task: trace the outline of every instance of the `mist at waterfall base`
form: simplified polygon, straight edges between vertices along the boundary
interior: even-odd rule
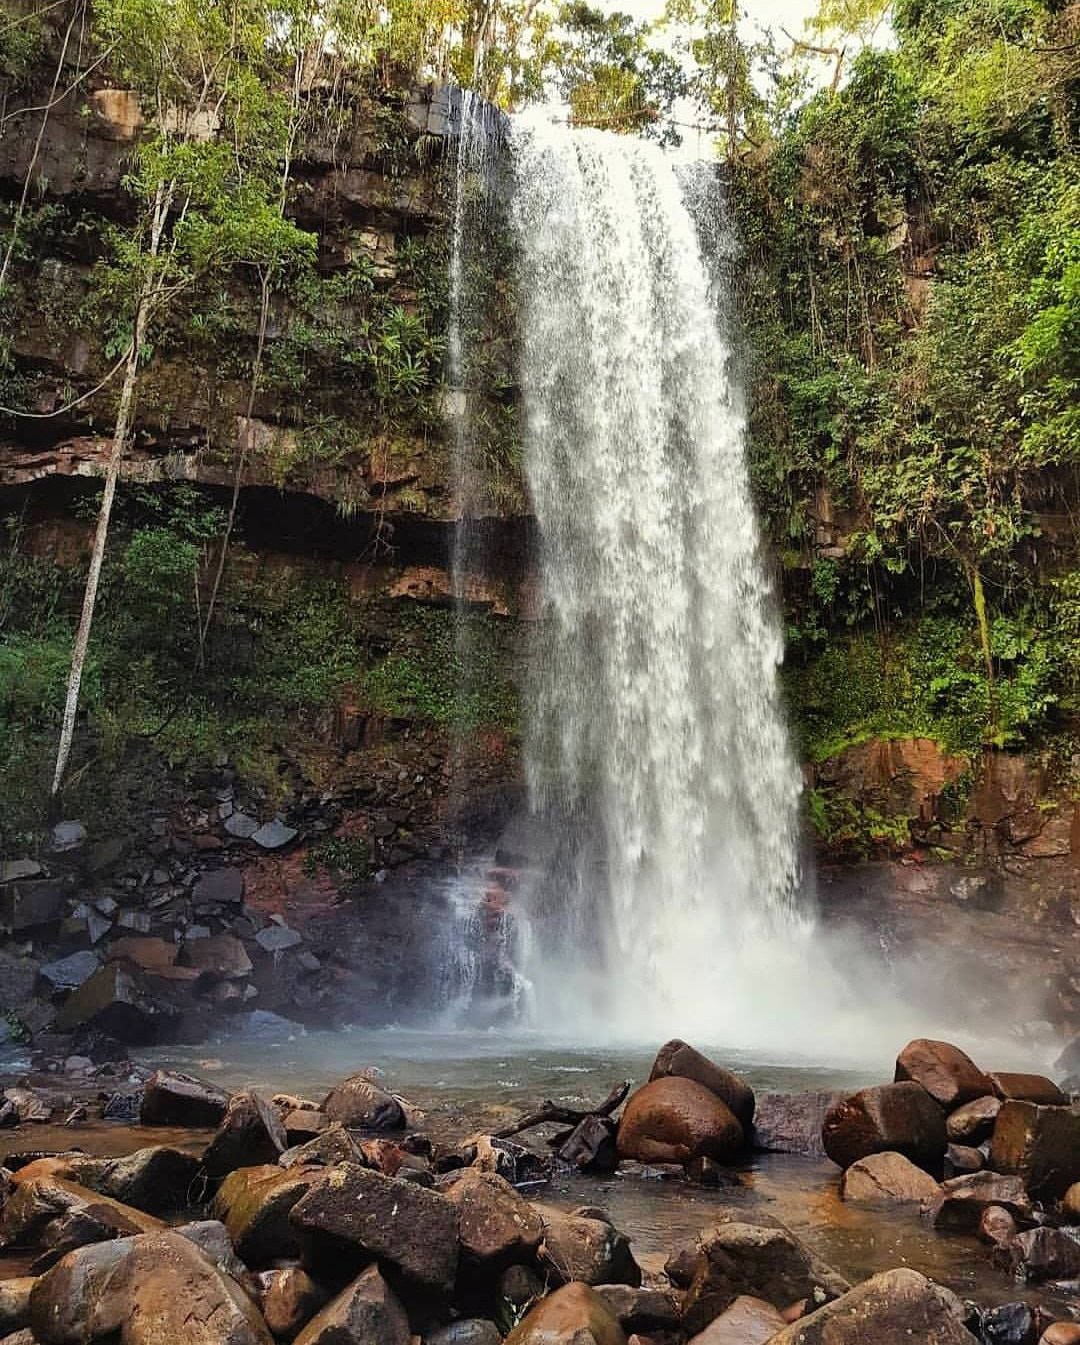
[[[465,277],[481,273],[490,200],[470,230],[462,202],[494,191],[493,158],[508,159],[508,220],[515,244],[525,473],[540,535],[538,561],[542,608],[531,639],[523,696],[530,849],[496,930],[498,968],[481,983],[482,943],[491,918],[477,902],[486,882],[479,862],[450,883],[443,1026],[487,1025],[576,1042],[649,1042],[679,1034],[702,1044],[767,1052],[770,1057],[873,1061],[919,1033],[972,1037],[947,966],[890,965],[859,937],[825,929],[815,920],[812,867],[800,858],[800,772],[789,743],[777,684],[782,638],[749,486],[741,373],[727,309],[732,268],[739,264],[715,167],[685,164],[639,138],[558,126],[545,114],[513,118],[494,135],[490,108],[467,96],[462,100],[453,240],[451,366],[459,397],[454,460],[463,512],[453,557],[459,605],[477,556],[470,542],[478,475],[470,454],[467,339],[461,315],[479,309]]]

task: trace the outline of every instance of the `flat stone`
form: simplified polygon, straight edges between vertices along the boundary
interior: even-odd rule
[[[741,1295],[700,1333],[692,1338],[691,1345],[764,1345],[786,1326],[785,1319],[775,1307],[766,1301],[749,1295]]]
[[[298,836],[298,830],[285,824],[279,817],[262,825],[252,834],[251,839],[262,848],[268,850],[274,850],[284,847]]]
[[[303,936],[293,928],[271,925],[255,934],[255,941],[265,952],[276,953],[294,947],[303,942]]]
[[[1064,1106],[1069,1105],[1069,1099],[1055,1083],[1047,1077],[1033,1074],[998,1072],[992,1072],[989,1076],[995,1093],[1001,1100],[1017,1100],[1031,1102],[1039,1105]]]
[[[908,1204],[919,1205],[937,1195],[940,1186],[934,1179],[901,1154],[890,1152],[868,1155],[845,1170],[841,1182],[841,1198],[851,1203],[897,1205]]]
[[[259,822],[254,818],[242,812],[234,811],[224,819],[224,828],[227,833],[239,839],[250,839],[259,829]]]
[[[1030,1198],[1023,1182],[1019,1177],[984,1171],[943,1181],[937,1196],[928,1204],[926,1212],[935,1228],[952,1231],[973,1232],[978,1229],[983,1212],[990,1206],[998,1206],[1005,1209],[1017,1220],[1026,1221],[1031,1219],[1033,1211]]]
[[[98,955],[89,950],[81,950],[56,961],[42,965],[39,974],[52,990],[75,990],[91,977],[102,965]]]
[[[244,879],[242,871],[237,868],[221,868],[205,873],[196,884],[192,893],[192,901],[196,906],[240,904],[243,900],[244,890]]]
[[[65,852],[78,848],[87,840],[87,832],[85,826],[81,821],[72,820],[59,822],[52,827],[50,848],[57,853]]]
[[[6,884],[0,891],[0,927],[10,933],[57,923],[63,915],[64,901],[64,886],[58,879],[41,878]]]
[[[41,876],[44,872],[42,865],[36,861],[28,858],[0,862],[0,884],[26,879],[32,879]]]

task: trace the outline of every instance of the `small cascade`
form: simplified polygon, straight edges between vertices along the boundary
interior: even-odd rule
[[[446,885],[447,918],[443,972],[438,1002],[443,1005],[444,1026],[452,1028],[470,1027],[483,1028],[525,1021],[531,1014],[531,986],[520,969],[528,961],[528,925],[515,917],[513,904],[520,876],[515,869],[494,864],[490,857],[467,866]]]

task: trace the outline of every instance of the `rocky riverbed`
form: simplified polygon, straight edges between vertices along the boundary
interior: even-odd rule
[[[545,1103],[479,1132],[468,1115],[429,1117],[369,1069],[353,1073],[319,1098],[223,1089],[196,1075],[123,1063],[74,1063],[65,1076],[34,1076],[7,1087],[0,1116],[9,1126],[0,1218],[0,1331],[5,1345],[114,1341],[142,1345],[169,1341],[408,1345],[414,1336],[443,1345],[552,1342],[731,1345],[923,1341],[1064,1345],[1080,1340],[1080,1105],[1072,1100],[1080,1043],[1061,1056],[1058,1081],[1035,1074],[988,1072],[951,1044],[918,1039],[899,1052],[891,1081],[855,1090],[756,1095],[744,1079],[680,1041],[666,1043],[637,1089],[615,1081],[605,1101]]]

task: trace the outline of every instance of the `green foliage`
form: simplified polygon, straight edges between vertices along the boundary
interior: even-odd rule
[[[316,877],[319,866],[338,872],[355,881],[362,881],[370,876],[372,869],[372,855],[370,843],[363,837],[331,836],[313,846],[306,854],[304,864],[305,871],[309,877]]]

